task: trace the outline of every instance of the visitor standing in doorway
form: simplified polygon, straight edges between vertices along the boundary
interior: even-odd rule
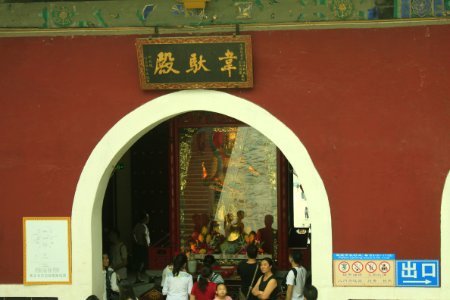
[[[188,300],[189,294],[191,293],[193,286],[193,280],[192,275],[186,272],[187,256],[183,253],[176,256],[174,260],[173,265],[172,276],[167,276],[163,287],[162,294],[167,296],[165,300]]]
[[[289,257],[289,262],[291,263],[292,269],[288,273],[286,277],[287,292],[286,293],[286,300],[304,300],[303,292],[306,280],[307,275],[307,271],[302,265],[302,253],[298,250],[293,250]]]
[[[259,299],[266,299],[275,300],[277,295],[277,281],[274,275],[273,262],[271,258],[262,258],[260,265],[260,269],[263,275],[259,278],[256,284],[252,290],[252,294]]]
[[[219,283],[224,283],[224,280],[222,276],[218,273],[213,270],[216,265],[216,261],[214,256],[212,255],[206,255],[203,260],[203,266],[208,267],[212,270],[212,272],[210,278],[211,282],[218,284]],[[197,280],[197,282],[200,278],[200,273],[197,279]]]
[[[126,245],[121,241],[119,231],[114,229],[109,232],[110,247],[109,254],[110,254],[111,266],[114,270],[118,276],[118,280],[122,286],[123,285],[126,284],[127,278],[127,274],[128,254]]]
[[[211,300],[215,297],[216,291],[216,283],[211,281],[212,269],[208,266],[204,266],[201,270],[199,278],[196,283],[194,283],[193,287],[190,294],[190,300]]]
[[[248,260],[239,262],[237,269],[237,272],[241,279],[241,284],[239,298],[241,300],[255,300],[259,298],[251,294],[251,290],[256,283],[256,282],[261,275],[258,264],[256,259],[258,250],[255,245],[251,244],[246,248]]]
[[[119,298],[119,288],[117,284],[117,276],[113,269],[110,267],[110,263],[108,254],[104,253],[102,258],[103,264],[104,287],[103,300],[118,300]]]
[[[133,232],[134,239],[136,247],[135,248],[135,254],[137,271],[136,282],[144,282],[143,274],[148,267],[148,252],[150,244],[150,235],[148,227],[149,217],[148,213],[144,212],[140,215],[139,222],[135,226]]]

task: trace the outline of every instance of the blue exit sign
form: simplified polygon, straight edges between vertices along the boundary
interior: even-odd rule
[[[439,274],[440,274],[439,267],[439,260],[396,260],[396,286],[401,287],[440,287]]]

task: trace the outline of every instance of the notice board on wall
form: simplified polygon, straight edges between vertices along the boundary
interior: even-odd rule
[[[70,228],[70,217],[23,217],[23,281],[25,285],[54,284],[71,284],[71,251]]]
[[[395,286],[395,254],[348,254],[350,253],[338,254],[334,253],[333,256],[333,282],[334,286],[356,287],[391,287]]]

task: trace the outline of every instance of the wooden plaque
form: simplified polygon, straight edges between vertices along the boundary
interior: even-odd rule
[[[142,89],[185,89],[208,88],[253,88],[252,58],[251,37],[247,35],[237,36],[186,37],[153,38],[147,39],[137,39],[136,46],[138,59],[140,84]]]

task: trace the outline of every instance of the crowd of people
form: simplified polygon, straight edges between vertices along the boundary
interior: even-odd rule
[[[280,280],[275,277],[274,263],[271,258],[266,257],[257,262],[257,247],[251,244],[247,248],[247,255],[248,259],[241,262],[237,267],[237,273],[240,277],[241,283],[238,299],[234,300],[250,300],[261,299],[276,300],[282,292],[287,300],[316,300],[318,295],[317,290],[313,285],[307,285],[308,272],[302,265],[302,254],[298,251],[293,251],[289,257],[292,268],[288,273],[284,283],[280,283]],[[179,254],[175,259],[172,265],[167,266],[163,272],[162,287],[163,285],[162,294],[165,295],[167,300],[178,299],[201,300],[229,300],[233,299],[227,293],[227,287],[222,277],[213,270],[215,260],[212,255],[206,255],[203,261],[203,265],[195,283],[194,283],[192,275],[186,271],[187,257],[185,254]],[[286,289],[284,292],[282,284],[286,284]]]
[[[219,274],[213,271],[212,267],[215,262],[214,256],[210,255],[205,257],[203,266],[194,284],[192,275],[186,271],[187,257],[185,254],[180,254],[175,257],[173,264],[167,266],[163,272],[162,283],[162,294],[165,295],[167,300],[177,300],[181,299],[198,300],[232,300],[227,294],[227,289],[223,279]]]
[[[239,293],[235,300],[253,300],[260,299],[277,300],[282,293],[286,300],[316,300],[318,296],[317,288],[308,283],[308,272],[302,265],[302,254],[298,251],[293,250],[289,257],[291,268],[283,281],[275,277],[275,266],[271,258],[266,257],[257,262],[258,248],[250,244],[247,248],[247,259],[240,262],[236,269],[241,281]],[[233,300],[228,293],[226,284],[220,273],[213,271],[216,263],[214,255],[206,255],[203,261],[203,265],[195,281],[193,276],[187,270],[188,256],[182,252],[176,256],[172,263],[163,270],[161,283],[162,293],[167,300]],[[104,288],[103,300],[134,300],[139,299],[134,295],[132,285],[126,284],[121,284],[120,276],[110,265],[109,255],[105,252],[103,259]],[[97,300],[96,296],[90,296],[86,300]]]
[[[274,263],[271,258],[266,257],[257,262],[257,256],[260,250],[254,243],[247,243],[245,251],[248,258],[240,262],[236,268],[241,283],[239,293],[235,300],[254,300],[258,299],[277,300],[282,294],[285,300],[316,300],[318,296],[317,288],[307,283],[308,272],[302,265],[302,252],[294,250],[288,258],[292,268],[288,272],[284,280],[277,279]],[[143,282],[143,275],[148,263],[148,249],[150,245],[150,239],[148,226],[149,216],[145,213],[140,218],[133,231],[133,236],[135,244],[135,261],[136,281],[130,283],[128,275],[128,252],[125,244],[121,241],[119,232],[111,229],[108,234],[109,245],[108,252],[103,253],[103,270],[104,292],[101,300],[138,300],[133,290],[133,284]],[[202,267],[194,280],[193,276],[187,270],[188,256],[181,252],[174,259],[163,271],[161,281],[162,293],[167,300],[233,300],[228,294],[227,287],[223,278],[215,269],[216,262],[214,256],[209,254],[204,256]],[[266,234],[269,241],[273,232],[271,227],[273,220],[266,216],[265,222],[267,231],[259,230],[260,235]],[[232,223],[229,229],[232,232],[243,228]],[[244,216],[243,212],[239,211],[237,225],[241,223]],[[91,295],[86,300],[98,300],[97,296]],[[267,248],[267,253],[274,249]]]
[[[148,281],[145,278],[145,271],[148,266],[148,252],[150,244],[150,237],[148,225],[149,221],[149,215],[145,212],[140,215],[137,223],[134,228],[132,233],[133,239],[133,262],[129,261],[129,252],[125,244],[121,239],[118,230],[110,229],[104,234],[105,239],[103,246],[105,250],[102,257],[104,290],[101,300],[134,300],[138,299],[134,294],[133,285],[137,283],[143,283]],[[130,268],[134,270],[136,276],[130,280],[128,272]],[[93,295],[86,299],[93,300],[99,299]]]

